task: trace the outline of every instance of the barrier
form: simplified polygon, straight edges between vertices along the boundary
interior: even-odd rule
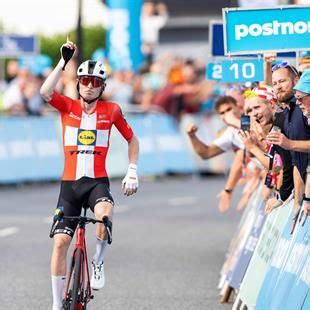
[[[308,219],[303,226],[298,220],[293,235],[290,235],[292,218],[289,217],[277,247],[276,247],[273,258],[267,272],[257,300],[257,309],[265,309],[269,307],[271,309],[301,309],[309,290],[310,278],[310,255],[309,240],[310,236],[309,232],[310,224]]]
[[[54,117],[39,118],[35,117],[19,118],[3,118],[0,119],[0,130],[2,134],[2,138],[0,144],[0,183],[11,183],[27,181],[48,180],[58,180],[61,174],[62,162],[62,148],[57,130],[57,124]]]
[[[62,149],[60,121],[58,117],[52,116],[48,117],[18,117],[0,118],[0,129],[2,133],[2,138],[0,144],[0,183],[4,184],[29,181],[48,180],[59,180],[61,176],[63,167],[63,153]],[[176,173],[194,173],[198,168],[188,145],[173,118],[167,115],[153,114],[144,115],[137,114],[128,116],[128,121],[131,125],[140,142],[139,175],[144,176],[156,176],[171,172]],[[124,177],[128,164],[127,143],[114,127],[111,133],[111,142],[107,160],[107,170],[110,177]]]
[[[243,280],[240,287],[240,299],[246,304],[248,308],[254,308],[256,305],[258,296],[263,284],[267,270],[272,260],[277,245],[288,220],[289,216],[292,212],[293,208],[293,202],[290,197],[282,207],[275,210],[268,216],[262,231],[257,245]]]
[[[239,289],[243,278],[253,254],[255,249],[266,218],[264,214],[265,204],[265,200],[264,202],[261,195],[263,186],[261,183],[253,198],[252,205],[251,203],[248,207],[252,209],[249,213],[247,221],[249,221],[249,225],[248,229],[244,234],[243,240],[240,244],[239,248],[235,252],[235,263],[233,267],[227,277],[227,279],[229,286],[235,289]]]

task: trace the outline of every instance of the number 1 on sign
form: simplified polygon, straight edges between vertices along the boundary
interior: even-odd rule
[[[243,63],[241,67],[242,75],[242,77],[250,79],[254,77],[255,75],[255,67],[253,63]],[[229,70],[234,71],[234,75],[235,79],[239,80],[239,64],[237,63],[233,63],[229,68]]]

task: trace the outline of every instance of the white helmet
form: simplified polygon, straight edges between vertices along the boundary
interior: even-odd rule
[[[79,77],[84,76],[88,76],[97,77],[103,80],[104,82],[106,79],[106,75],[104,66],[103,62],[99,61],[88,60],[80,64],[80,65],[77,70],[77,76]]]

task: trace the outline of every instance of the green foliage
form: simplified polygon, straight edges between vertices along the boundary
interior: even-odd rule
[[[98,25],[99,26],[85,27],[83,29],[83,54],[85,60],[90,58],[92,54],[97,48],[101,47],[105,47],[105,30],[102,26]],[[60,34],[52,37],[40,36],[40,52],[49,55],[53,61],[53,65],[56,65],[59,60],[60,54],[60,48],[63,43],[66,42],[66,38],[67,34]],[[70,40],[76,43],[76,31],[70,32]]]

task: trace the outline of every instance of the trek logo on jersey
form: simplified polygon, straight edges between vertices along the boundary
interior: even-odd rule
[[[79,129],[78,132],[77,141],[77,145],[95,145],[96,141],[96,130],[87,130]]]

